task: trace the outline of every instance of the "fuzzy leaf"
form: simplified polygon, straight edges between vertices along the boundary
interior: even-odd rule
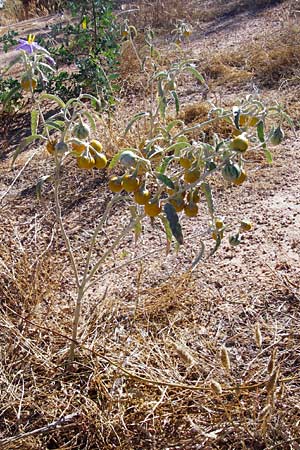
[[[171,92],[170,90],[170,94],[171,94],[173,98],[175,103],[176,113],[177,114],[179,113],[180,107],[179,99],[177,94],[176,91],[172,90]]]
[[[162,78],[163,79],[167,78],[167,76],[168,76],[166,71],[162,71],[158,72],[157,74],[155,74],[153,78],[156,79]]]
[[[162,82],[160,79],[158,82],[158,93],[159,97],[163,98],[164,96],[164,91],[162,86]]]
[[[140,219],[136,219],[134,228],[135,240],[135,244],[137,243],[142,233],[142,224]]]
[[[183,236],[181,226],[179,222],[178,216],[174,207],[174,206],[169,203],[165,203],[164,210],[170,226],[172,233],[179,245],[183,244]]]
[[[84,94],[80,95],[80,100],[83,99],[87,99],[91,100],[92,104],[94,103],[95,104],[100,108],[101,108],[101,102],[94,96],[90,94]]]
[[[51,94],[44,93],[40,95],[40,100],[48,99],[48,100],[56,102],[60,107],[64,109],[66,106],[66,105],[58,96]]]
[[[205,80],[203,76],[198,72],[198,70],[191,66],[186,66],[185,69],[186,70],[192,74],[201,84],[205,84]]]
[[[181,125],[179,126],[184,125],[184,122],[183,121],[179,119],[176,119],[172,121],[167,125],[166,130],[169,133],[172,129],[173,128],[176,126]]]
[[[83,111],[82,114],[86,116],[89,122],[91,128],[95,133],[96,129],[96,124],[94,119],[92,115],[89,111]]]
[[[163,95],[162,97],[159,97],[159,111],[162,118],[165,119],[165,115],[167,103],[166,99]]]
[[[264,145],[263,147],[264,149],[264,153],[266,160],[269,164],[272,164],[273,160],[272,154],[268,148]]]
[[[126,135],[133,125],[133,124],[144,117],[149,116],[149,113],[145,112],[142,112],[138,113],[134,116],[133,117],[129,122],[125,130],[124,135],[125,137]]]
[[[185,149],[192,146],[187,142],[177,142],[173,144],[166,149],[165,152],[166,153],[173,152],[171,153]]]
[[[170,178],[165,175],[161,173],[159,173],[156,175],[159,180],[164,184],[171,189],[174,189],[175,187],[174,183],[173,182]]]
[[[39,66],[43,66],[42,67],[47,69],[48,70],[53,71],[51,72],[56,72],[56,69],[51,66],[48,64],[41,62],[39,62]]]
[[[158,167],[158,172],[162,174],[164,174],[164,173],[167,168],[169,164],[173,159],[173,156],[168,156],[163,159],[161,164],[159,168]]]
[[[172,236],[173,236],[168,219],[164,216],[162,214],[161,219],[162,221],[165,229],[166,235],[168,242],[172,243]]]
[[[204,194],[206,198],[207,205],[211,216],[213,216],[214,212],[214,210],[213,199],[210,185],[207,183],[202,183],[201,185],[201,189]]]
[[[257,125],[257,134],[260,141],[260,142],[264,143],[265,142],[264,127],[264,123],[263,121],[259,121]]]
[[[34,110],[32,110],[31,113],[31,133],[32,135],[36,135],[37,133],[38,124],[39,120],[39,115],[38,111]]]
[[[64,130],[65,124],[63,121],[56,120],[54,121],[50,119],[47,121],[46,122],[46,126],[48,130],[55,129],[61,132],[62,131]]]

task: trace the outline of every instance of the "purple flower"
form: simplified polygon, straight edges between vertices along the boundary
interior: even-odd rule
[[[35,42],[30,42],[29,40],[19,39],[19,44],[16,48],[16,50],[23,50],[28,53],[31,54],[35,51],[37,50],[41,50],[47,53],[48,53],[46,49],[39,45]]]
[[[54,59],[50,56],[49,52],[43,47],[38,44],[34,41],[34,35],[29,35],[27,39],[28,40],[20,39],[19,40],[19,44],[16,48],[16,50],[22,50],[30,54],[34,53],[35,51],[39,51],[43,53],[45,56],[45,58],[48,63],[49,64],[53,66],[56,64]]]
[[[57,65],[56,64],[55,60],[50,56],[46,56],[45,58],[48,63],[49,64],[53,66]]]

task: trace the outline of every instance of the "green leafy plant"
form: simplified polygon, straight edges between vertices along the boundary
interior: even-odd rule
[[[76,2],[72,1],[66,2],[66,6],[71,12],[73,19],[70,24],[64,25],[60,24],[53,27],[52,34],[62,36],[62,42],[58,47],[53,45],[52,41],[45,40],[41,43],[49,49],[56,59],[58,65],[65,64],[75,66],[75,70],[65,72],[62,83],[62,76],[54,74],[49,77],[48,91],[59,95],[66,101],[72,97],[78,96],[81,91],[89,92],[97,96],[101,101],[102,105],[113,104],[114,95],[117,88],[116,82],[119,52],[118,35],[118,29],[112,9],[113,3],[109,0],[91,0],[85,1],[81,0]]]
[[[3,43],[3,51],[6,53],[13,47],[18,44],[18,40],[16,39],[14,39],[18,36],[18,32],[14,31],[15,30],[11,30],[1,36],[0,37],[0,43]]]
[[[21,85],[19,81],[11,77],[5,79],[0,75],[0,102],[2,106],[2,113],[6,113],[10,114],[13,113],[21,107],[22,101]]]

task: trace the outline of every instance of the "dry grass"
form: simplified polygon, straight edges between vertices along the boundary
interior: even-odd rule
[[[4,26],[20,21],[26,20],[34,17],[39,16],[50,14],[58,11],[62,4],[61,0],[53,0],[49,2],[44,0],[5,0],[4,7],[1,12],[0,26]]]
[[[84,314],[84,342],[72,371],[64,369],[66,338],[62,336],[65,322],[61,307],[54,316],[46,317],[36,310],[33,321],[2,312],[0,318],[5,351],[2,355],[1,383],[3,388],[1,413],[6,418],[1,427],[2,436],[15,436],[15,440],[0,440],[1,448],[18,449],[62,448],[125,449],[141,448],[148,449],[170,447],[196,449],[205,445],[214,449],[271,448],[275,442],[279,448],[295,448],[284,442],[291,440],[295,444],[299,439],[297,421],[300,417],[297,405],[299,398],[297,367],[299,367],[299,319],[296,309],[297,302],[287,287],[270,275],[269,282],[272,287],[272,296],[268,290],[241,296],[238,291],[227,297],[226,302],[205,284],[200,291],[197,277],[179,276],[140,293],[140,306],[134,319],[130,312],[132,307],[123,299],[111,297],[109,293],[101,305],[96,295]],[[287,334],[285,320],[279,309],[288,301],[293,315]],[[222,365],[220,351],[224,342],[228,349],[231,368],[229,372]],[[255,335],[255,322],[259,322],[263,345],[261,349]],[[65,417],[58,428],[51,428],[50,424]],[[257,312],[268,310],[267,316],[258,317]]]
[[[135,0],[137,1],[131,2],[127,5],[127,9],[137,10],[131,12],[129,17],[132,24],[133,24],[138,28],[146,28],[150,27],[157,30],[161,29],[171,31],[179,21],[186,21],[188,22],[192,20],[193,11],[199,7],[197,0],[192,0],[187,8],[181,0],[166,0],[162,1],[158,0]]]
[[[300,59],[299,61],[300,49],[299,41],[300,31],[299,24],[294,21],[287,21],[281,28],[276,30],[270,36],[270,30],[264,35],[259,35],[250,37],[236,49],[230,51],[226,48],[223,48],[211,55],[202,53],[200,67],[212,85],[222,85],[226,84],[239,85],[254,82],[260,87],[269,88],[273,87],[278,88],[285,79],[293,80],[296,85],[299,75]]]

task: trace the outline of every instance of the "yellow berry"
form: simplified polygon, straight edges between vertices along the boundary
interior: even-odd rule
[[[135,192],[139,187],[139,180],[135,175],[125,174],[123,178],[123,187],[128,193]]]
[[[237,179],[233,181],[233,184],[237,185],[241,185],[247,178],[247,175],[244,169],[241,169],[240,175],[239,175]]]
[[[195,169],[185,171],[184,176],[184,181],[188,183],[193,183],[197,181],[200,177],[200,170],[197,168]]]
[[[140,205],[144,205],[149,202],[150,196],[150,192],[146,189],[145,188],[141,190],[137,190],[134,194],[134,198],[136,203]]]
[[[158,200],[153,200],[145,204],[144,208],[145,214],[151,217],[155,217],[155,216],[159,215],[162,210],[161,206]]]
[[[197,216],[198,212],[199,209],[197,204],[192,202],[190,202],[185,206],[184,211],[187,217],[193,217]]]
[[[121,192],[123,188],[122,180],[123,179],[117,176],[112,176],[114,177],[111,177],[108,183],[108,186],[111,191],[115,193],[117,193]]]

